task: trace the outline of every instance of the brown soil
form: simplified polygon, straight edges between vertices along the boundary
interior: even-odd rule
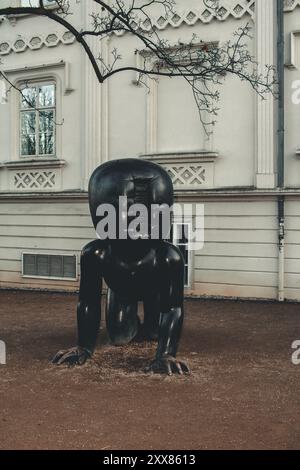
[[[97,351],[92,361],[82,367],[69,368],[53,366],[48,360],[59,349],[74,345],[76,335],[75,312],[77,299],[75,295],[0,291],[1,323],[0,338],[6,342],[8,351],[7,366],[0,366],[0,449],[7,449],[175,449],[300,449],[300,368],[291,364],[291,343],[300,337],[300,305],[286,304],[225,301],[191,300],[186,302],[186,318],[180,356],[187,360],[192,370],[191,377],[179,377],[147,376],[142,370],[154,355],[155,344],[139,343],[120,348],[110,347],[103,328]]]

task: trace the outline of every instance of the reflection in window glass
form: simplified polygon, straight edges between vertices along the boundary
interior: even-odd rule
[[[34,108],[36,105],[36,89],[34,88],[24,88],[23,90],[22,88],[21,101],[21,107],[24,108]]]
[[[36,154],[36,139],[35,135],[26,135],[21,137],[21,151],[23,156],[32,156]]]
[[[53,154],[54,144],[54,139],[53,134],[40,134],[39,139],[39,145],[40,153],[44,155],[46,155]]]
[[[54,106],[55,97],[55,93],[54,86],[52,85],[45,85],[39,87],[39,105],[42,107],[49,107]]]
[[[54,111],[52,110],[50,111],[40,111],[39,116],[39,120],[40,130],[39,128],[40,133],[53,133],[54,129]]]
[[[21,131],[22,135],[35,134],[36,124],[36,114],[33,110],[28,112],[23,112],[21,115]]]

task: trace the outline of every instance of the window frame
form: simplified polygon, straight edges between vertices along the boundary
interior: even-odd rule
[[[52,4],[46,5],[45,4],[45,8],[53,9],[58,8],[58,6],[56,2],[54,1],[56,0],[51,0]],[[17,2],[19,7],[37,7],[40,5],[32,5],[34,6],[26,5],[22,5],[22,0],[18,0]]]
[[[54,85],[54,106],[50,106],[40,107],[38,102],[34,108],[23,108],[22,105],[22,95],[20,94],[18,102],[19,103],[18,112],[19,136],[19,149],[18,153],[20,159],[47,159],[51,158],[53,159],[57,158],[57,131],[56,127],[57,111],[57,84],[55,79],[51,78],[46,79],[40,79],[24,81],[24,79],[20,84],[20,89],[35,88],[38,97],[38,88],[42,86],[50,85]],[[40,115],[42,111],[53,111],[53,153],[47,154],[40,153],[39,135]],[[31,112],[35,112],[35,131],[36,153],[29,155],[22,155],[22,114],[28,112],[32,109]]]
[[[190,248],[190,236],[192,228],[192,221],[190,220],[183,220],[180,218],[174,218],[173,222],[172,223],[172,229],[171,238],[172,242],[175,246],[179,248],[179,246],[187,246],[187,264],[184,259],[184,265],[185,271],[187,268],[187,283],[184,284],[184,288],[187,289],[191,289],[192,287],[192,252]],[[176,234],[177,229],[176,228],[177,226],[181,226],[183,225],[187,225],[188,227],[188,240],[187,244],[179,244],[177,243]]]

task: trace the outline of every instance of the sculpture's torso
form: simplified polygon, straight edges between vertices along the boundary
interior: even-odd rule
[[[135,259],[128,260],[125,252],[123,255],[109,245],[103,249],[100,257],[102,266],[104,279],[108,287],[114,291],[119,293],[122,297],[135,300],[140,300],[158,290],[161,283],[161,249],[167,243],[163,242],[149,242],[149,248],[140,256]]]

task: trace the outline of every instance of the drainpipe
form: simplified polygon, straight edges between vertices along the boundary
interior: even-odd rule
[[[282,303],[285,299],[284,282],[285,280],[285,271],[284,267],[285,263],[285,210],[284,212],[285,206],[285,200],[284,196],[279,196],[278,199],[278,245],[279,249],[278,258],[278,300]]]
[[[284,75],[285,71],[284,62],[284,8],[282,0],[277,0],[277,59],[278,81],[278,125],[277,148],[278,185],[278,189],[284,189],[284,166],[285,130],[284,99],[285,101],[284,90],[285,79]],[[278,197],[278,246],[279,250],[278,257],[278,300],[282,302],[285,300],[284,284],[285,272],[284,266],[285,258],[285,198],[283,194]]]

